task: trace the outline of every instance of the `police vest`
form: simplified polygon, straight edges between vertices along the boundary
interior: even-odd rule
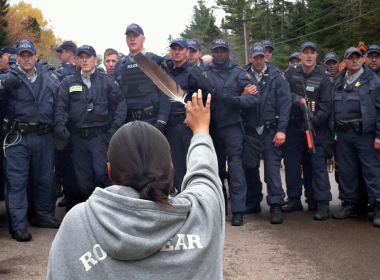
[[[184,72],[176,77],[173,77],[174,81],[180,86],[183,92],[187,94],[187,96],[189,95],[189,91],[188,84],[189,75],[195,66],[195,64],[189,63],[188,67],[184,71]],[[186,111],[183,105],[184,104],[182,104],[178,102],[172,102],[171,111],[171,113],[181,113]]]
[[[335,91],[333,100],[334,104],[334,108],[335,118],[338,121],[348,121],[361,119],[362,117],[360,102],[360,91],[359,93],[360,78],[356,81],[347,86],[344,86],[344,76],[342,75],[341,79],[337,83],[336,91]]]
[[[121,88],[125,97],[125,98],[138,97],[142,97],[144,98],[151,94],[158,94],[159,90],[156,86],[146,74],[138,67],[137,63],[132,61],[126,57],[123,59],[127,60],[123,67],[122,73]],[[147,53],[146,56],[151,59],[155,55],[152,53]]]
[[[289,81],[289,86],[291,93],[294,93],[307,99],[309,108],[312,104],[316,108],[319,101],[319,92],[321,85],[321,83],[325,75],[326,75],[325,70],[322,66],[316,65],[315,69],[312,75],[305,79],[304,74],[301,70],[301,72],[295,71],[291,78],[290,83]],[[291,112],[291,116],[296,116],[300,118],[300,122],[304,121],[302,113],[300,106],[292,106]]]

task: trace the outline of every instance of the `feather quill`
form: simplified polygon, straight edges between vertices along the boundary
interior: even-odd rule
[[[136,62],[138,66],[153,82],[157,87],[169,97],[172,101],[179,102],[186,105],[185,100],[186,95],[183,91],[180,86],[176,84],[174,80],[155,62],[141,53],[139,53],[133,56],[134,61]]]

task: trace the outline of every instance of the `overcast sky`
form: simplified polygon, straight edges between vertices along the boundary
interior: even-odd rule
[[[105,0],[101,1],[97,0],[67,0],[63,1],[51,0],[24,0],[24,2],[29,3],[35,8],[40,8],[45,19],[50,19],[55,35],[65,40],[74,40],[80,46],[85,44],[93,46],[98,54],[103,54],[106,48],[113,48],[125,54],[129,54],[125,39],[125,31],[127,26],[132,23],[137,23],[143,28],[146,39],[145,46],[146,49],[159,55],[163,54],[167,45],[167,39],[170,33],[175,39],[179,35],[190,22],[193,6],[197,4],[197,0],[136,0],[132,1],[124,0]],[[216,20],[218,27],[225,13],[221,10],[215,10]],[[206,7],[216,5],[214,0],[205,0]],[[9,0],[10,4],[13,5],[21,1],[18,0]]]

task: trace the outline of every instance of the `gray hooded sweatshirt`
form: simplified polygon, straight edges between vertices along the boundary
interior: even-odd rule
[[[49,258],[47,278],[55,280],[94,279],[223,279],[223,255],[225,220],[224,202],[221,184],[218,174],[217,160],[211,137],[204,133],[197,133],[192,139],[187,158],[187,172],[182,185],[183,192],[171,199],[172,207],[151,201],[139,199],[139,193],[131,187],[113,186],[103,189],[97,188],[86,202],[76,206],[67,214],[52,244]]]

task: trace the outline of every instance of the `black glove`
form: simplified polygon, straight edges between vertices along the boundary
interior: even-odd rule
[[[297,105],[300,106],[300,100],[305,97],[303,97],[297,94],[293,93],[291,93],[292,99],[292,103],[293,105]]]
[[[4,89],[9,90],[17,90],[21,87],[21,83],[19,79],[16,77],[9,77],[9,78],[1,80],[1,84]]]
[[[53,136],[54,137],[58,138],[62,140],[68,141],[69,137],[70,137],[70,133],[66,127],[62,124],[57,124],[54,129]]]
[[[239,105],[239,99],[233,96],[225,94],[222,94],[221,97],[221,99],[223,103],[226,107],[231,107],[231,108]]]
[[[121,91],[117,90],[112,90],[108,95],[108,97],[110,101],[113,105],[117,105],[119,103],[124,100],[124,96]]]
[[[47,71],[55,71],[55,67],[51,64],[47,64],[45,68]]]
[[[155,125],[153,126],[155,127],[162,133],[164,134],[165,124],[163,122],[157,121]]]
[[[110,140],[114,134],[115,134],[118,129],[119,128],[113,125],[112,126],[108,132],[107,131],[107,136]]]

